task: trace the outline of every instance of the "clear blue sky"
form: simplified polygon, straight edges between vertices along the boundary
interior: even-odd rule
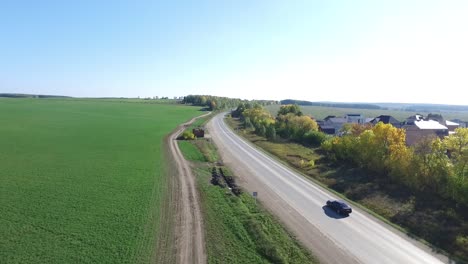
[[[0,6],[0,92],[52,94],[76,96],[181,96],[189,94],[206,94],[253,99],[282,99],[289,98],[319,101],[414,102],[468,104],[468,0],[377,1],[315,1],[253,0],[219,1],[92,1],[4,0]]]

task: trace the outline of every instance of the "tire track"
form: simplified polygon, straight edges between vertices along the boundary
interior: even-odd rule
[[[206,263],[207,260],[205,248],[202,216],[200,208],[199,197],[196,187],[195,178],[189,165],[182,154],[180,150],[176,139],[187,127],[197,119],[211,114],[211,111],[209,113],[196,117],[181,125],[169,136],[168,141],[169,149],[178,172],[173,174],[177,176],[176,184],[174,189],[179,195],[176,200],[176,223],[175,228],[177,263],[194,263],[199,264]]]

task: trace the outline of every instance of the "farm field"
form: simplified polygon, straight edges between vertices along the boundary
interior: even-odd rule
[[[363,114],[367,118],[376,117],[380,115],[390,115],[400,121],[404,120],[408,117],[412,115],[417,114],[417,112],[406,111],[393,109],[394,110],[374,109],[366,109],[344,108],[333,107],[315,106],[300,106],[301,110],[304,114],[310,115],[319,120],[324,119],[327,115],[343,116],[347,114]],[[426,115],[430,113],[434,113],[441,114],[444,118],[449,120],[454,119],[460,119],[464,121],[468,121],[468,112],[464,111],[445,111],[439,112],[433,111],[435,112],[418,112],[419,114]],[[265,107],[274,115],[276,115],[281,105],[269,105]]]
[[[179,124],[201,113],[200,108],[171,104],[149,104],[134,102],[127,103],[93,100],[45,99],[0,99],[0,233],[0,263],[114,263],[149,262],[154,256],[155,245],[161,219],[160,211],[166,192],[165,164],[162,150],[164,137]]]

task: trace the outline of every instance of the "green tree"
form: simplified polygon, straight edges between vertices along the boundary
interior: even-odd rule
[[[213,111],[217,109],[217,104],[215,100],[211,100],[209,106],[210,110]]]
[[[454,166],[454,177],[450,178],[450,190],[449,192],[452,198],[459,200],[468,205],[468,182],[467,178],[468,170],[468,128],[457,128],[454,133],[444,139],[444,142],[443,142],[449,153],[450,159]]]
[[[415,155],[412,164],[414,167],[413,171],[416,181],[417,186],[412,186],[422,191],[438,193],[443,195],[447,188],[447,187],[451,173],[451,164],[446,153],[446,149],[439,138],[435,137],[435,138],[428,137],[421,140],[413,147]]]
[[[279,110],[277,116],[282,115],[293,114],[297,116],[301,116],[303,115],[301,109],[300,111],[300,107],[296,104],[291,104],[289,105],[282,105]]]
[[[265,125],[261,123],[257,123],[255,126],[255,133],[260,136],[265,137],[266,135],[266,129]]]
[[[244,127],[247,129],[252,129],[253,127],[253,125],[249,117],[245,117],[244,120]]]
[[[275,124],[271,124],[267,126],[266,132],[266,136],[268,140],[272,141],[276,141],[276,129],[274,125]]]
[[[456,168],[455,169],[458,176],[464,181],[467,174],[468,166],[468,128],[456,128],[455,133],[449,136],[444,139],[444,144],[448,150],[451,158]]]

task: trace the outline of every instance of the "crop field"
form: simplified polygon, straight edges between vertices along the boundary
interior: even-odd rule
[[[301,110],[304,114],[310,115],[319,120],[323,119],[329,115],[342,116],[349,114],[363,114],[367,118],[371,118],[376,117],[380,115],[390,115],[400,121],[404,121],[408,117],[412,115],[417,114],[417,112],[406,111],[394,109],[368,109],[346,108],[331,107],[317,106],[300,106]],[[436,111],[432,112],[418,112],[419,114],[426,115],[432,113],[441,114],[444,118],[449,120],[454,119],[460,119],[464,121],[468,121],[468,112],[464,111],[445,111],[439,112]],[[274,115],[276,115],[281,105],[270,105],[265,107]]]
[[[0,99],[0,263],[114,263],[149,262],[154,255],[155,245],[161,219],[160,209],[167,190],[162,150],[164,137],[179,124],[200,114],[199,108],[173,104],[150,104],[134,102],[102,102],[97,100],[48,99]]]

